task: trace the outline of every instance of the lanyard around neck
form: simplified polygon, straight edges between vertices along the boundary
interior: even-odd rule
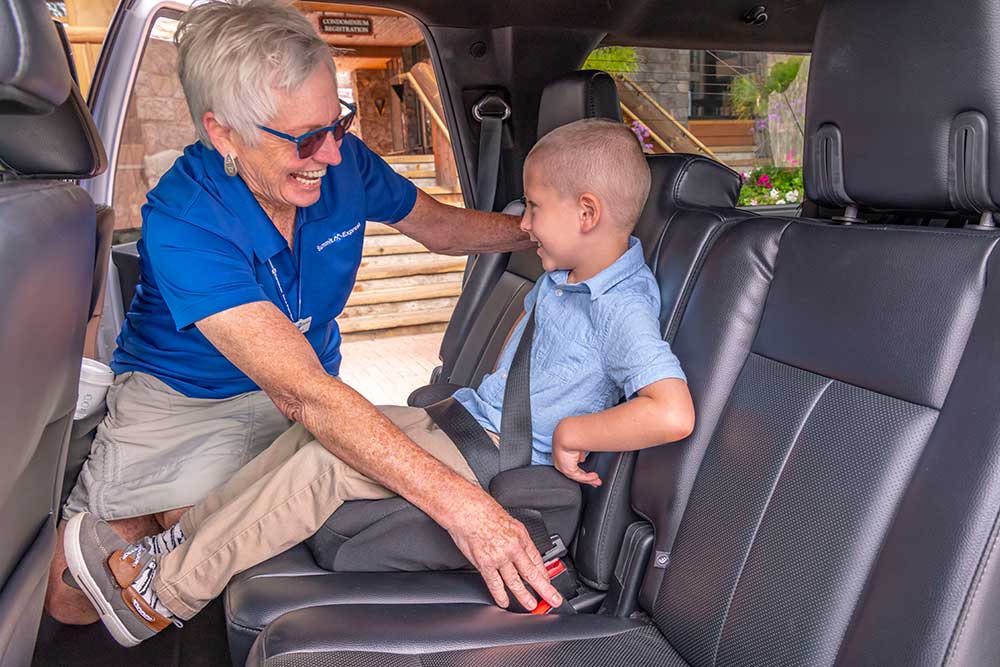
[[[276,286],[285,308],[287,315],[292,322],[298,324],[290,306],[287,295],[279,278],[276,268],[270,258],[267,263]],[[302,311],[301,297],[302,293],[301,286],[302,279],[300,274],[298,285],[298,295],[297,311],[300,316]]]

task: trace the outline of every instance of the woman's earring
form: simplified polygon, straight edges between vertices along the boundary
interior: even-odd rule
[[[231,153],[227,153],[224,160],[224,168],[225,172],[228,176],[232,177],[237,175],[239,171],[238,166],[234,157]]]

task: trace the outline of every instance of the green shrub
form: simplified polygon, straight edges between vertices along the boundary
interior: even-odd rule
[[[591,69],[602,70],[612,74],[625,74],[637,71],[639,65],[636,51],[634,47],[611,46],[595,49],[588,57],[580,69]]]

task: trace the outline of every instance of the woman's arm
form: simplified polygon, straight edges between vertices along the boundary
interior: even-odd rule
[[[561,603],[560,596],[548,581],[540,556],[523,526],[508,515],[487,493],[465,480],[410,440],[386,417],[352,388],[326,373],[305,337],[271,302],[254,302],[229,309],[196,322],[200,331],[227,358],[257,383],[287,417],[303,424],[327,449],[357,470],[409,500],[446,529],[473,565],[480,571],[498,605],[506,607],[508,603],[504,582],[526,608],[534,608],[534,600],[522,583],[522,578],[554,607]]]
[[[491,252],[505,252],[526,249],[534,246],[527,234],[519,229],[520,219],[516,216],[459,208],[440,203],[422,191],[418,190],[416,202],[408,215],[393,226],[402,233],[416,240],[435,253],[450,255],[462,255]]]
[[[557,426],[553,435],[553,465],[568,477],[582,483],[598,486],[602,482],[596,473],[583,471],[578,465],[592,451],[632,451],[684,439],[693,431],[695,417],[693,403],[685,381],[671,378],[655,382],[639,390],[634,399],[597,413],[564,418]]]

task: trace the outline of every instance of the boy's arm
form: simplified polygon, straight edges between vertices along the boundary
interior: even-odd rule
[[[578,467],[590,451],[630,451],[682,440],[692,433],[695,418],[692,400],[685,381],[673,377],[651,383],[639,390],[633,399],[598,413],[568,417],[559,423],[553,435],[553,465],[566,476],[578,482],[598,486],[602,483],[597,473],[584,471]]]

